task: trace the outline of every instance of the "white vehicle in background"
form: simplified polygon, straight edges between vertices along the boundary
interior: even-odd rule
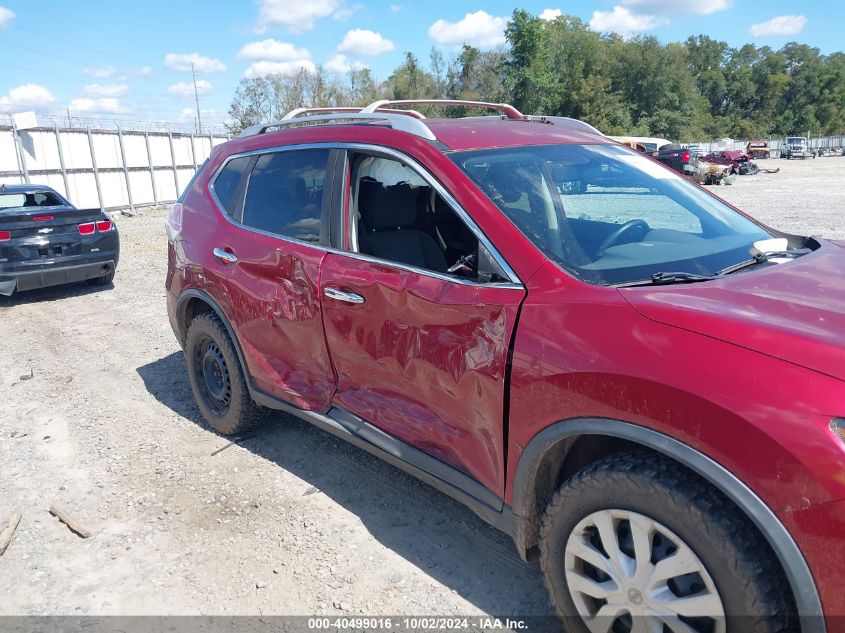
[[[787,137],[780,146],[780,156],[787,159],[798,158],[816,158],[816,152],[810,148],[806,137]]]

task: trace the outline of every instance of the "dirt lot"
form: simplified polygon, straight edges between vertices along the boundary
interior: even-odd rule
[[[0,441],[4,450],[0,478],[0,522],[17,510],[24,517],[9,548],[0,560],[1,614],[520,614],[548,614],[549,609],[538,566],[520,562],[509,539],[450,499],[371,456],[285,414],[251,438],[213,455],[228,442],[205,427],[192,398],[181,353],[169,327],[164,304],[165,242],[161,210],[119,220],[124,252],[113,287],[95,291],[85,285],[36,291],[0,300],[0,392]],[[760,160],[761,167],[782,167],[780,174],[739,177],[735,185],[715,188],[718,193],[777,228],[845,239],[845,157],[805,161]],[[54,503],[95,531],[93,538],[81,540],[47,512]]]

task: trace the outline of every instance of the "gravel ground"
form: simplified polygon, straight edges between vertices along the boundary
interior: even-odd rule
[[[520,614],[550,614],[538,566],[520,562],[510,540],[454,501],[363,452],[285,414],[253,436],[214,455],[229,442],[206,428],[192,399],[183,358],[167,322],[163,285],[166,263],[162,210],[150,210],[137,217],[119,219],[124,252],[113,287],[95,290],[83,284],[0,298],[0,392],[0,437],[4,457],[0,474],[0,522],[16,511],[24,516],[10,546],[0,560],[1,614]],[[759,161],[762,167],[781,167],[781,173],[739,177],[735,185],[716,188],[717,193],[777,228],[845,239],[845,226],[837,216],[845,212],[845,159],[823,158],[812,161]],[[93,537],[81,540],[47,512],[53,503],[93,530]]]

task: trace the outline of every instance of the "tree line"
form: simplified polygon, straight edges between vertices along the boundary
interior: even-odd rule
[[[684,141],[730,137],[743,139],[799,135],[835,135],[845,133],[845,52],[824,55],[816,48],[791,41],[779,50],[747,44],[737,48],[705,35],[691,36],[684,42],[662,43],[652,35],[629,38],[593,32],[577,17],[563,15],[551,21],[543,20],[523,10],[515,10],[506,30],[507,45],[500,50],[484,51],[467,44],[448,60],[440,50],[433,48],[427,66],[410,52],[385,81],[378,81],[367,68],[336,75],[321,69],[241,80],[229,109],[233,133],[256,122],[275,120],[296,107],[327,107],[364,104],[380,99],[439,98],[509,102],[525,113],[568,116],[582,119],[607,134],[649,135]],[[450,115],[462,113],[454,108]]]

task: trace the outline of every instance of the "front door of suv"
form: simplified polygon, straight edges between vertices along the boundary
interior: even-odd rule
[[[443,254],[434,253],[431,239],[417,236],[432,219],[397,213],[396,224],[409,227],[357,236],[355,230],[346,230],[338,252],[329,252],[323,262],[320,286],[326,337],[337,380],[333,403],[463,473],[469,475],[501,498],[504,486],[504,391],[509,347],[524,289],[515,278],[494,277],[485,281],[445,271],[460,253],[450,249],[440,230],[431,230],[432,239],[440,244]],[[438,214],[452,215],[439,226],[460,240],[460,231],[467,231],[476,241],[478,228],[465,224],[454,226],[456,202],[435,187],[435,180],[415,167],[416,172],[430,187],[413,187],[422,213],[438,204]],[[366,213],[359,220],[358,194],[348,189],[343,197],[344,226],[365,229]],[[403,203],[401,184],[386,194],[387,214]],[[362,252],[364,242],[374,243],[378,237],[385,253],[396,253],[396,257]],[[415,265],[408,263],[407,250],[429,253]],[[355,179],[355,161],[362,158],[351,154],[347,167]],[[493,251],[476,242],[476,248],[483,256]],[[383,164],[373,175],[392,171]],[[450,258],[434,264],[438,257]]]

